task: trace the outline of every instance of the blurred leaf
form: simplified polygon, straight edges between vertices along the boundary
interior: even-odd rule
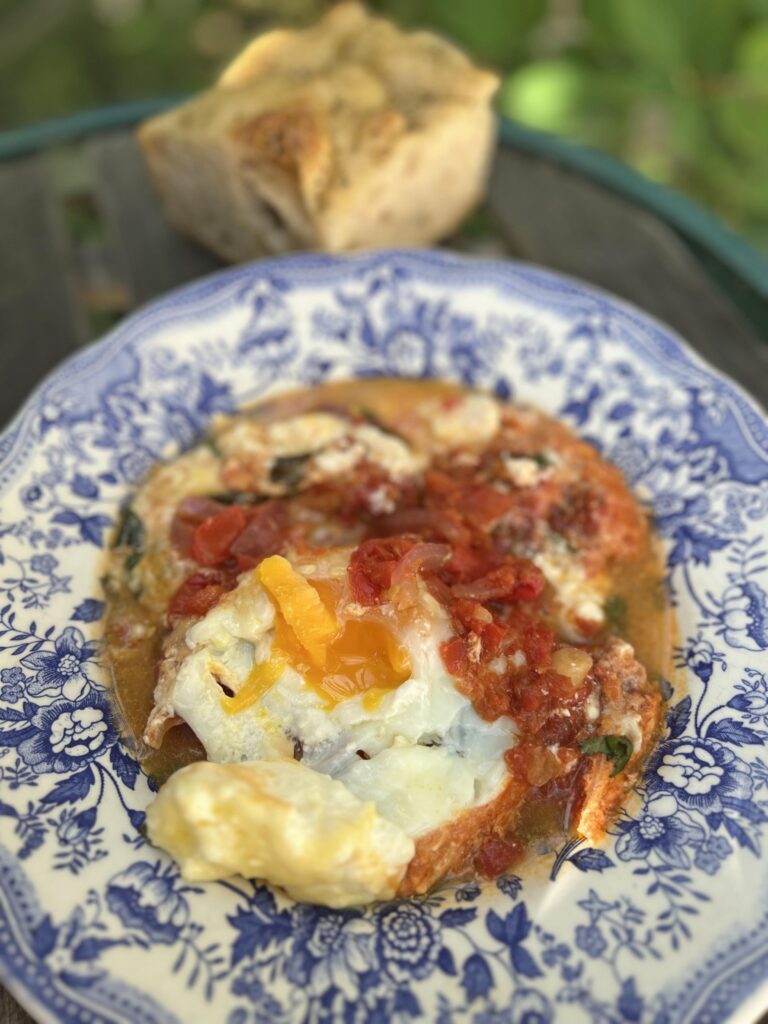
[[[547,0],[515,0],[509,3],[496,0],[390,0],[375,5],[403,25],[428,27],[443,33],[456,41],[481,61],[503,66],[521,58],[526,52],[527,38],[533,27],[541,21],[549,5]]]
[[[617,56],[616,49],[617,38],[614,23],[614,8],[615,0],[582,0],[582,5],[584,16],[584,30],[587,44],[591,52],[604,59]]]
[[[507,77],[502,86],[499,101],[500,108],[506,115],[547,131],[568,133],[573,132],[579,123],[582,102],[586,88],[587,73],[577,64],[566,59],[557,59],[528,65]]]
[[[768,151],[768,103],[759,99],[725,95],[714,99],[712,106],[717,125],[726,143],[740,155],[765,162],[765,155]]]
[[[93,94],[89,83],[82,73],[82,69],[75,50],[65,41],[56,41],[44,44],[32,57],[11,66],[13,70],[13,93],[15,97],[17,113],[14,122],[38,120],[43,117],[64,113],[79,106],[89,105]]]
[[[768,103],[768,23],[755,25],[743,35],[739,43],[736,54],[736,66],[744,77],[750,81],[764,87],[766,92],[764,99]]]
[[[540,21],[548,6],[547,0],[515,0],[511,3],[500,3],[496,0],[450,0],[450,3],[438,2],[433,5],[434,25],[448,32],[482,59],[495,63],[504,64],[524,53],[528,35],[533,27]]]
[[[698,98],[678,95],[670,98],[668,106],[669,124],[668,140],[677,157],[693,162],[697,160],[700,154],[711,142],[711,125],[706,107]]]
[[[679,3],[675,0],[615,0],[609,7],[613,29],[619,41],[626,49],[629,55],[650,69],[658,69],[668,73],[686,65],[686,42],[687,28],[680,16]]]
[[[661,71],[679,77],[681,73],[695,71],[707,74],[726,70],[732,66],[734,47],[748,17],[744,0],[622,0],[584,0],[588,30],[592,41],[602,53],[620,57],[622,50],[641,69]]]
[[[678,21],[686,53],[691,65],[701,72],[708,73],[726,71],[732,64],[734,48],[743,24],[743,5],[737,0],[670,0],[670,4],[678,9]]]

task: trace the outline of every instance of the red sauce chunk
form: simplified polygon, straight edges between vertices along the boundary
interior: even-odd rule
[[[542,828],[540,808],[556,808],[555,828],[571,827],[586,806],[592,807],[588,835],[602,835],[632,782],[611,783],[609,758],[621,749],[619,730],[626,715],[634,716],[644,747],[629,764],[634,779],[658,731],[661,698],[627,640],[638,622],[657,622],[663,614],[650,596],[657,569],[647,522],[618,471],[561,425],[530,410],[508,407],[498,413],[502,426],[482,450],[424,444],[418,459],[400,458],[411,468],[398,475],[383,458],[377,465],[370,451],[338,478],[315,469],[302,477],[316,450],[284,456],[284,490],[275,476],[248,490],[250,464],[244,455],[235,492],[226,491],[234,476],[223,473],[220,493],[182,498],[162,542],[173,549],[173,571],[151,613],[163,623],[142,657],[157,670],[161,645],[184,634],[185,620],[203,617],[250,571],[275,554],[294,560],[325,604],[332,601],[346,632],[334,641],[343,655],[365,667],[381,653],[382,640],[369,624],[408,619],[417,605],[440,610],[440,654],[445,669],[481,719],[491,723],[506,715],[510,748],[503,756],[508,772],[501,791],[461,825],[465,853],[450,868],[491,878],[516,866]],[[150,616],[140,587],[125,585],[114,628],[118,685],[138,658],[118,627],[126,608],[141,623]],[[355,383],[341,400],[302,404],[301,408],[341,410],[352,421],[380,422],[359,412],[358,393],[375,396],[380,382]],[[595,584],[588,600],[565,603],[554,556],[575,563],[575,577]],[[629,625],[620,638],[593,607],[609,595],[606,582],[627,612]],[[347,570],[335,569],[328,578],[300,566],[326,557],[332,548],[350,552]],[[395,402],[381,430],[388,435],[409,422],[408,402]],[[402,893],[426,890],[431,875],[418,876],[419,845]],[[443,408],[453,410],[463,395],[445,395]],[[411,671],[407,660],[394,685],[401,685]],[[117,550],[115,558],[122,572],[128,550]],[[301,645],[286,625],[282,641]],[[424,839],[434,854],[442,839]],[[333,554],[324,564],[345,565]],[[279,461],[270,455],[264,473]]]

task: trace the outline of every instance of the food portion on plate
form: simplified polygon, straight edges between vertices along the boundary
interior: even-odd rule
[[[457,48],[428,31],[405,33],[384,19],[370,16],[361,4],[350,2],[335,5],[315,26],[301,31],[275,30],[255,39],[223,73],[213,88],[183,105],[148,121],[139,130],[139,141],[170,222],[229,261],[244,261],[269,253],[311,248],[334,252],[386,246],[426,246],[450,234],[478,202],[483,191],[495,135],[495,119],[489,102],[499,83],[495,75],[475,67]]]
[[[206,442],[154,468],[125,509],[105,576],[108,597],[107,646],[120,714],[161,787],[147,814],[148,836],[178,860],[184,877],[198,882],[240,874],[280,885],[296,898],[340,907],[426,891],[442,878],[467,875],[495,877],[524,856],[575,833],[596,843],[615,819],[660,731],[660,680],[669,648],[660,564],[646,516],[619,473],[590,446],[544,413],[440,382],[372,380],[332,384],[275,399],[241,414],[217,419]]]

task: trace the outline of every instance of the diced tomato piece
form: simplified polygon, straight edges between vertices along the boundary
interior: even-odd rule
[[[231,545],[245,529],[247,518],[243,508],[236,503],[205,519],[196,529],[192,537],[190,548],[191,557],[200,565],[208,567],[220,565],[229,557]]]
[[[424,484],[427,497],[432,495],[444,497],[455,494],[457,487],[455,480],[448,474],[436,469],[428,469],[424,475]]]
[[[480,624],[485,622],[490,614],[479,602],[469,599],[460,599],[452,602],[451,611],[455,620],[468,630],[473,630],[477,631]]]
[[[523,633],[522,642],[528,665],[533,668],[546,668],[550,663],[555,640],[555,636],[552,630],[541,621],[533,621],[525,629]]]
[[[445,540],[453,544],[468,544],[472,538],[471,532],[463,524],[460,516],[455,511],[420,507],[404,507],[389,515],[376,518],[372,524],[378,536],[414,534],[426,539]]]
[[[545,579],[540,570],[529,559],[509,558],[505,563],[489,571],[482,577],[473,581],[454,585],[451,592],[458,598],[468,598],[482,602],[494,601],[505,602],[520,600],[529,601],[539,596],[545,585]]]
[[[499,652],[502,642],[506,635],[506,628],[494,620],[490,623],[484,624],[477,630],[482,639],[484,656],[487,658],[492,658]]]
[[[515,778],[522,779],[526,779],[527,775],[526,771],[529,754],[530,753],[529,744],[525,743],[520,743],[504,752],[504,760],[509,771]]]
[[[467,642],[463,637],[455,636],[441,644],[440,651],[444,665],[449,673],[461,679],[466,673],[469,664]]]
[[[545,586],[546,580],[543,574],[534,563],[526,559],[522,559],[523,565],[518,567],[518,572],[514,595],[514,599],[522,601],[532,601],[539,597]]]
[[[418,543],[418,538],[406,535],[382,538],[375,538],[364,541],[353,552],[348,569],[348,577],[354,599],[359,603],[368,606],[379,603],[383,594],[391,587],[393,573],[404,555]]]
[[[171,542],[178,551],[185,556],[189,556],[193,536],[198,526],[207,519],[214,516],[227,507],[222,503],[210,498],[201,496],[189,496],[180,502],[175,512],[170,529],[170,536]]]
[[[377,604],[381,599],[386,587],[371,577],[361,563],[351,562],[348,569],[348,576],[353,596],[358,603],[364,606],[371,606]]]
[[[577,540],[595,536],[604,524],[607,507],[607,502],[604,495],[588,485],[574,485],[565,490],[562,503],[552,507],[548,517],[551,528],[557,532]]]
[[[476,869],[481,876],[488,878],[494,878],[510,868],[521,858],[524,849],[521,844],[502,839],[494,836],[484,842],[474,859]]]
[[[498,564],[498,559],[491,550],[472,548],[465,544],[454,544],[451,558],[446,568],[454,578],[454,582],[461,583],[475,580],[489,571]]]
[[[186,579],[177,590],[171,599],[168,609],[168,618],[170,625],[180,618],[189,616],[200,618],[207,614],[234,585],[235,580],[222,574],[196,573]]]
[[[252,510],[249,520],[245,528],[230,547],[230,554],[237,560],[238,568],[242,571],[256,567],[264,558],[282,551],[289,519],[287,505],[282,501],[268,501]]]
[[[473,526],[482,531],[487,531],[495,523],[517,505],[517,498],[511,493],[501,491],[485,484],[463,488],[461,494],[461,507],[465,517]]]

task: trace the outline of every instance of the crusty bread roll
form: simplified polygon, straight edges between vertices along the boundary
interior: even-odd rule
[[[175,225],[232,262],[299,248],[343,251],[392,245],[412,246],[432,243],[452,231],[481,197],[496,127],[489,101],[498,84],[494,74],[475,68],[457,48],[428,32],[403,33],[384,19],[371,17],[360,4],[348,1],[332,8],[314,27],[301,31],[273,31],[254,40],[224,72],[214,88],[187,103],[141,125],[139,139],[169,217]]]

